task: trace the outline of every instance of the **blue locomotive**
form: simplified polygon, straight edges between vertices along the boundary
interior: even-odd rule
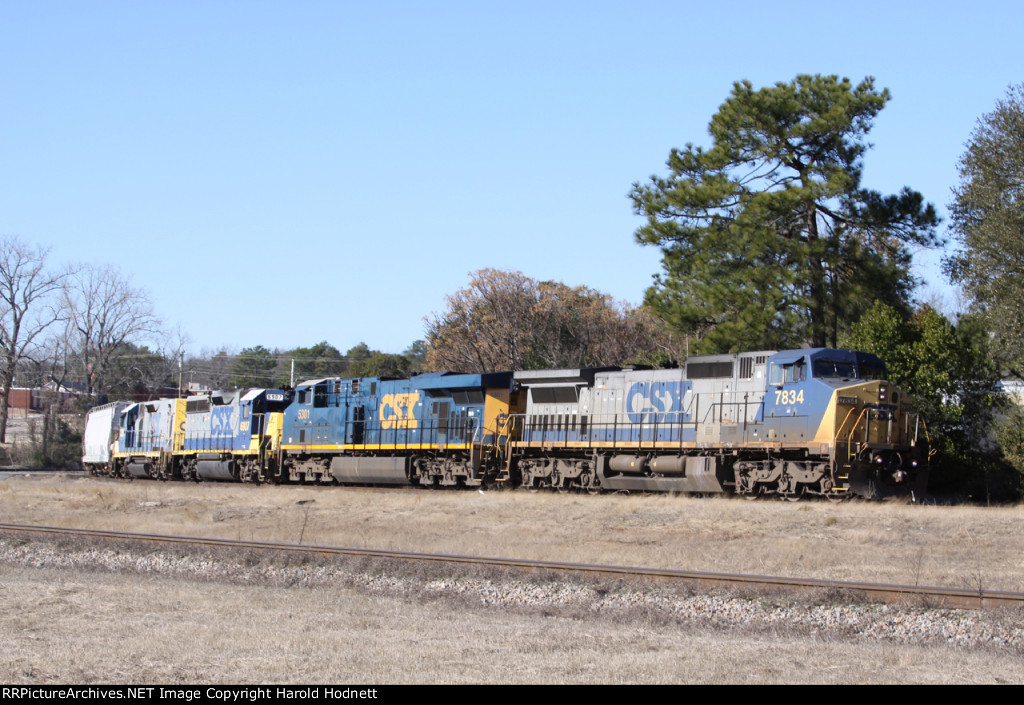
[[[453,485],[478,485],[497,476],[504,456],[511,391],[512,373],[467,374],[427,373],[407,379],[361,378],[350,379],[332,378],[306,382],[297,386],[294,403],[284,413],[280,465],[283,478],[290,481],[388,484]]]
[[[208,393],[192,396],[185,400],[185,416],[180,447],[176,452],[178,459],[177,474],[184,479],[260,481],[269,479],[274,475],[283,413],[290,405],[293,397],[291,390],[277,389],[248,389]]]

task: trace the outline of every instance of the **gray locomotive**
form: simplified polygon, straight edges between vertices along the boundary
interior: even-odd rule
[[[923,491],[927,480],[927,453],[919,438],[924,431],[909,399],[885,380],[885,366],[874,354],[821,348],[690,357],[680,369],[590,368],[515,372],[514,378],[526,403],[523,413],[513,420],[510,467],[515,467],[523,486],[536,487],[712,493],[731,491],[743,495],[775,494],[792,500],[809,493],[835,499],[854,494],[871,497]]]

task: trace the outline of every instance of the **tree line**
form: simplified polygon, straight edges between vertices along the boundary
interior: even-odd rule
[[[288,387],[305,380],[329,377],[406,377],[423,371],[425,353],[423,340],[416,340],[403,353],[393,354],[371,349],[363,341],[343,353],[325,340],[309,347],[300,347],[288,350],[272,350],[260,345],[245,348],[235,355],[220,351],[211,357],[190,358],[185,364],[190,376],[195,375],[209,388]]]

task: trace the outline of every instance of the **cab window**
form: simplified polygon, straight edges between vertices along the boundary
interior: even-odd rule
[[[806,380],[806,366],[804,360],[802,359],[793,362],[783,363],[773,363],[770,375],[770,384],[786,384],[800,382]]]

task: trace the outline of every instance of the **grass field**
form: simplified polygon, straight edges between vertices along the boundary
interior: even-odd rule
[[[1024,683],[1024,659],[999,647],[963,648],[940,643],[892,643],[827,629],[719,627],[710,622],[672,619],[644,610],[613,616],[546,608],[487,608],[463,599],[400,589],[383,595],[342,585],[239,584],[235,581],[0,564],[0,682],[463,683]],[[554,495],[522,492],[443,492],[131,482],[70,477],[23,476],[0,480],[1,521],[192,535],[750,573],[1024,590],[1024,508],[936,507],[896,504],[751,502],[719,498]],[[1002,625],[1024,629],[1024,614],[999,615]]]
[[[564,495],[515,491],[462,492],[254,486],[31,476],[0,482],[0,514],[4,521],[52,525],[328,545],[551,560],[815,578],[1024,591],[1024,507],[925,506],[894,503],[799,503],[671,496]]]

